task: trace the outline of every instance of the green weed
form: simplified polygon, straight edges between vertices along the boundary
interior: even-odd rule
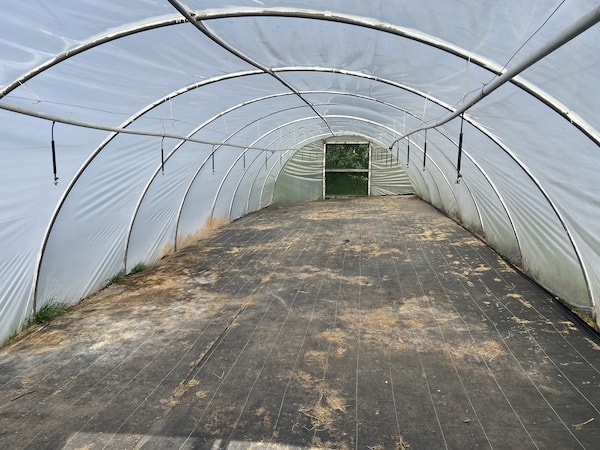
[[[42,305],[39,309],[35,314],[33,320],[34,323],[44,323],[50,321],[55,318],[65,313],[68,309],[69,305],[65,303],[51,300]]]
[[[42,324],[50,321],[66,312],[69,308],[69,304],[62,302],[58,302],[54,300],[50,300],[45,302],[33,316],[23,321],[19,326],[15,327],[7,337],[7,341],[10,341],[14,339],[21,333],[35,324]]]
[[[140,262],[133,267],[129,273],[132,274],[138,273],[144,271],[148,269],[148,265],[144,263]]]
[[[122,281],[126,278],[126,273],[122,270],[113,275],[110,279],[109,278],[106,282],[104,287],[106,287],[111,285]]]

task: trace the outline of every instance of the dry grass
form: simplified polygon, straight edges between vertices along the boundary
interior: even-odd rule
[[[585,338],[585,339],[590,345],[594,350],[596,350],[600,351],[600,345],[598,344],[594,341],[586,337]]]
[[[500,344],[495,341],[488,340],[484,341],[463,343],[453,343],[450,352],[456,357],[462,358],[471,357],[475,357],[478,359],[484,359],[490,361],[501,356],[506,355],[506,353]]]
[[[395,439],[395,445],[396,450],[409,450],[410,448],[410,444],[407,443],[402,436],[397,436]]]
[[[209,217],[205,222],[198,230],[192,234],[184,236],[179,236],[177,240],[177,247],[180,249],[184,248],[198,241],[211,237],[222,227],[230,223],[229,219],[222,217]]]
[[[327,357],[327,353],[324,351],[310,350],[305,353],[304,357],[308,362],[315,363],[323,364],[326,361]]]
[[[179,404],[180,400],[187,391],[200,383],[196,380],[192,379],[193,380],[182,380],[179,385],[175,388],[173,392],[167,401],[166,404],[167,407],[172,408]]]
[[[312,394],[314,399],[312,403],[303,405],[299,410],[310,422],[313,428],[333,432],[337,429],[335,425],[341,418],[346,411],[346,398],[341,392],[331,387],[323,380],[316,378],[308,372],[298,371],[293,374],[296,381],[306,391]]]
[[[525,308],[529,309],[533,308],[532,307],[531,303],[524,299],[520,294],[515,293],[511,293],[506,295],[507,298],[510,298],[515,299],[522,304]]]

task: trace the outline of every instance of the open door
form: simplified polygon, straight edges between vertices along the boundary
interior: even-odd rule
[[[326,143],[324,155],[325,160],[324,169],[324,198],[328,197],[343,196],[370,196],[370,163],[371,145],[366,142],[355,142],[353,143]]]

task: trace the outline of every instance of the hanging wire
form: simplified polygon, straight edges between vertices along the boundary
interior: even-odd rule
[[[26,91],[30,93],[35,103],[40,103],[41,101],[40,97],[31,89],[28,86],[28,85],[20,81],[18,81],[19,85],[23,87]]]
[[[465,82],[462,99],[461,100],[462,102],[466,98],[469,93],[470,73],[469,69],[471,60],[471,56],[470,55],[467,59],[466,63],[465,74]]]
[[[549,21],[566,1],[567,0],[562,0],[545,20],[525,41],[511,56],[504,65],[500,71],[501,74],[514,58],[527,44]]]
[[[566,1],[567,0],[562,0],[554,9],[550,14],[538,28],[521,44],[517,50],[515,50],[497,74],[487,83],[482,83],[482,87],[480,89],[483,89],[489,84],[496,78],[503,73],[510,63],[523,48],[534,38],[536,34],[540,32],[541,30],[549,21]],[[464,94],[461,102],[464,101],[465,96]],[[471,92],[473,92],[480,90],[476,89]]]
[[[59,178],[57,176],[57,171],[56,150],[54,136],[54,131],[55,123],[53,120],[51,128],[51,149],[52,155],[53,175],[53,179],[54,185],[57,185],[58,183]]]
[[[451,106],[452,109],[456,108],[461,102],[462,104],[469,95],[482,90],[499,76],[503,74],[503,73],[510,63],[516,56],[542,29],[556,13],[567,0],[562,0],[553,10],[540,26],[528,37],[518,49],[513,52],[513,53],[502,67],[487,83],[481,83],[481,86],[467,91],[467,87],[469,83],[469,69],[470,57],[468,57],[465,75],[465,89],[463,93],[462,98]],[[434,120],[437,122],[443,115]]]
[[[439,120],[418,127],[395,140],[390,144],[390,148],[397,142],[413,134],[428,128],[437,128],[447,123],[457,117],[471,108],[493,92],[505,84],[512,81],[522,72],[572,40],[600,22],[600,3],[591,10],[549,39],[541,46],[523,58],[515,64],[508,68],[487,85],[483,86],[479,94],[469,99],[465,99],[462,105]],[[584,127],[577,127],[595,142],[599,140]],[[555,105],[551,101],[548,105],[559,112]],[[542,96],[535,96],[542,99]]]
[[[409,166],[410,158],[410,140],[411,139],[407,138],[407,159],[406,164],[407,168]]]

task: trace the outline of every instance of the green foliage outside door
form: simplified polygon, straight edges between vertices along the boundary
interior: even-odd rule
[[[369,144],[353,144],[326,144],[325,167],[325,196],[365,196],[369,195]]]

